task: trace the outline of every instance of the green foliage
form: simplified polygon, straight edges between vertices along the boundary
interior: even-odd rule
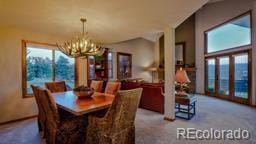
[[[62,56],[60,56],[57,61],[56,64],[56,78],[58,79],[73,80],[74,78],[74,65],[69,63],[68,59]]]
[[[36,57],[28,57],[27,60],[27,80],[32,80],[36,78],[41,78],[39,79],[51,77],[51,68],[52,64],[51,66],[52,61],[48,58]]]
[[[27,59],[27,81],[31,81],[35,79],[51,79],[52,75],[52,60],[48,59],[50,58],[35,57],[29,56]],[[56,65],[56,74],[55,72],[56,79],[63,80],[74,80],[74,64],[70,64],[67,58],[60,56],[56,62],[55,67]]]

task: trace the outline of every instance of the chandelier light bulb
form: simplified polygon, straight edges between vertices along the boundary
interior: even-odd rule
[[[85,58],[88,56],[101,55],[104,53],[105,49],[102,44],[99,44],[92,41],[91,40],[88,34],[88,32],[85,32],[85,26],[86,19],[82,18],[79,20],[82,22],[83,30],[82,28],[82,33],[80,36],[76,37],[70,41],[65,42],[63,45],[61,45],[57,44],[57,46],[61,52],[62,52],[68,56],[71,57],[76,57]]]

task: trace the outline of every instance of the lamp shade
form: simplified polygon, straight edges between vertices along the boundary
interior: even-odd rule
[[[187,83],[191,82],[188,77],[186,71],[182,69],[178,70],[177,69],[175,76],[175,80],[176,82]]]

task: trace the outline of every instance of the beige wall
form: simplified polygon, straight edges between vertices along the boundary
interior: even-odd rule
[[[0,69],[1,67],[0,76],[0,123],[25,117],[32,116],[37,114],[37,107],[34,98],[28,98],[22,99],[22,76],[21,55],[22,57],[21,50],[21,39],[36,41],[41,42],[52,43],[52,44],[56,43],[59,39],[53,36],[41,34],[34,33],[29,31],[16,28],[5,27],[1,26],[0,29]],[[86,66],[80,66],[79,69],[81,76],[79,82],[86,84],[84,73],[86,74]],[[84,62],[80,62],[81,65]]]
[[[185,42],[186,44],[185,62],[185,64],[195,64],[195,15],[192,15],[187,19],[180,25],[175,29],[175,42],[177,43],[181,42]]]
[[[197,73],[196,80],[197,84],[196,87],[196,91],[199,93],[204,93],[204,87],[205,89],[204,81],[204,77],[205,73],[204,68],[204,31],[205,31],[215,26],[233,18],[237,16],[250,10],[254,10],[252,12],[253,24],[253,28],[255,28],[256,26],[256,2],[253,0],[227,0],[219,2],[218,2],[211,4],[209,4],[205,6],[196,13],[196,61]],[[255,86],[256,76],[255,74],[256,70],[256,63],[255,65],[256,57],[256,34],[254,29],[253,30],[252,47],[253,45],[252,53],[252,66],[253,80],[252,91],[253,101],[254,105],[256,103],[255,96],[255,90],[256,84]]]
[[[121,52],[128,53],[132,54],[132,78],[142,78],[146,80],[147,81],[152,81],[152,79],[151,72],[147,72],[149,71],[145,70],[154,64],[154,43],[150,41],[140,38],[136,39],[126,41],[119,43],[108,45],[107,47],[114,52],[113,59],[114,57],[113,68],[114,76],[113,80],[117,79],[117,70],[116,72],[117,66],[117,60],[116,62],[117,57],[117,55],[116,57],[117,52]]]

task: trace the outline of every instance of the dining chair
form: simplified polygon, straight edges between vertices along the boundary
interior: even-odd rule
[[[107,82],[106,88],[105,89],[105,93],[108,94],[116,95],[118,91],[119,91],[121,87],[121,83],[119,82]]]
[[[136,113],[139,103],[142,91],[142,88],[137,88],[137,89],[121,91],[118,92],[111,106],[105,116],[102,118],[91,116],[88,117],[88,123],[86,139],[86,144],[134,144],[135,142],[135,126],[134,124]]]
[[[90,86],[91,89],[92,87],[95,91],[96,92],[102,92],[103,82],[104,81],[100,81],[92,80]]]
[[[55,92],[63,92],[67,91],[67,90],[66,86],[65,81],[61,81],[57,82],[47,82],[45,83],[45,87],[49,90],[54,93]]]
[[[86,130],[87,120],[85,117],[77,117],[73,116],[72,118],[68,117],[64,117],[60,115],[58,108],[50,91],[46,89],[39,88],[38,90],[38,94],[42,101],[43,107],[46,113],[46,140],[47,144],[77,144],[84,143],[85,141],[84,135],[86,134]]]
[[[38,117],[37,119],[38,123],[38,127],[39,131],[42,135],[42,137],[45,137],[45,132],[46,132],[45,128],[46,124],[45,126],[46,120],[46,115],[44,110],[43,109],[42,101],[40,100],[38,90],[39,87],[35,86],[36,85],[31,85],[32,90],[37,104],[38,110]]]

